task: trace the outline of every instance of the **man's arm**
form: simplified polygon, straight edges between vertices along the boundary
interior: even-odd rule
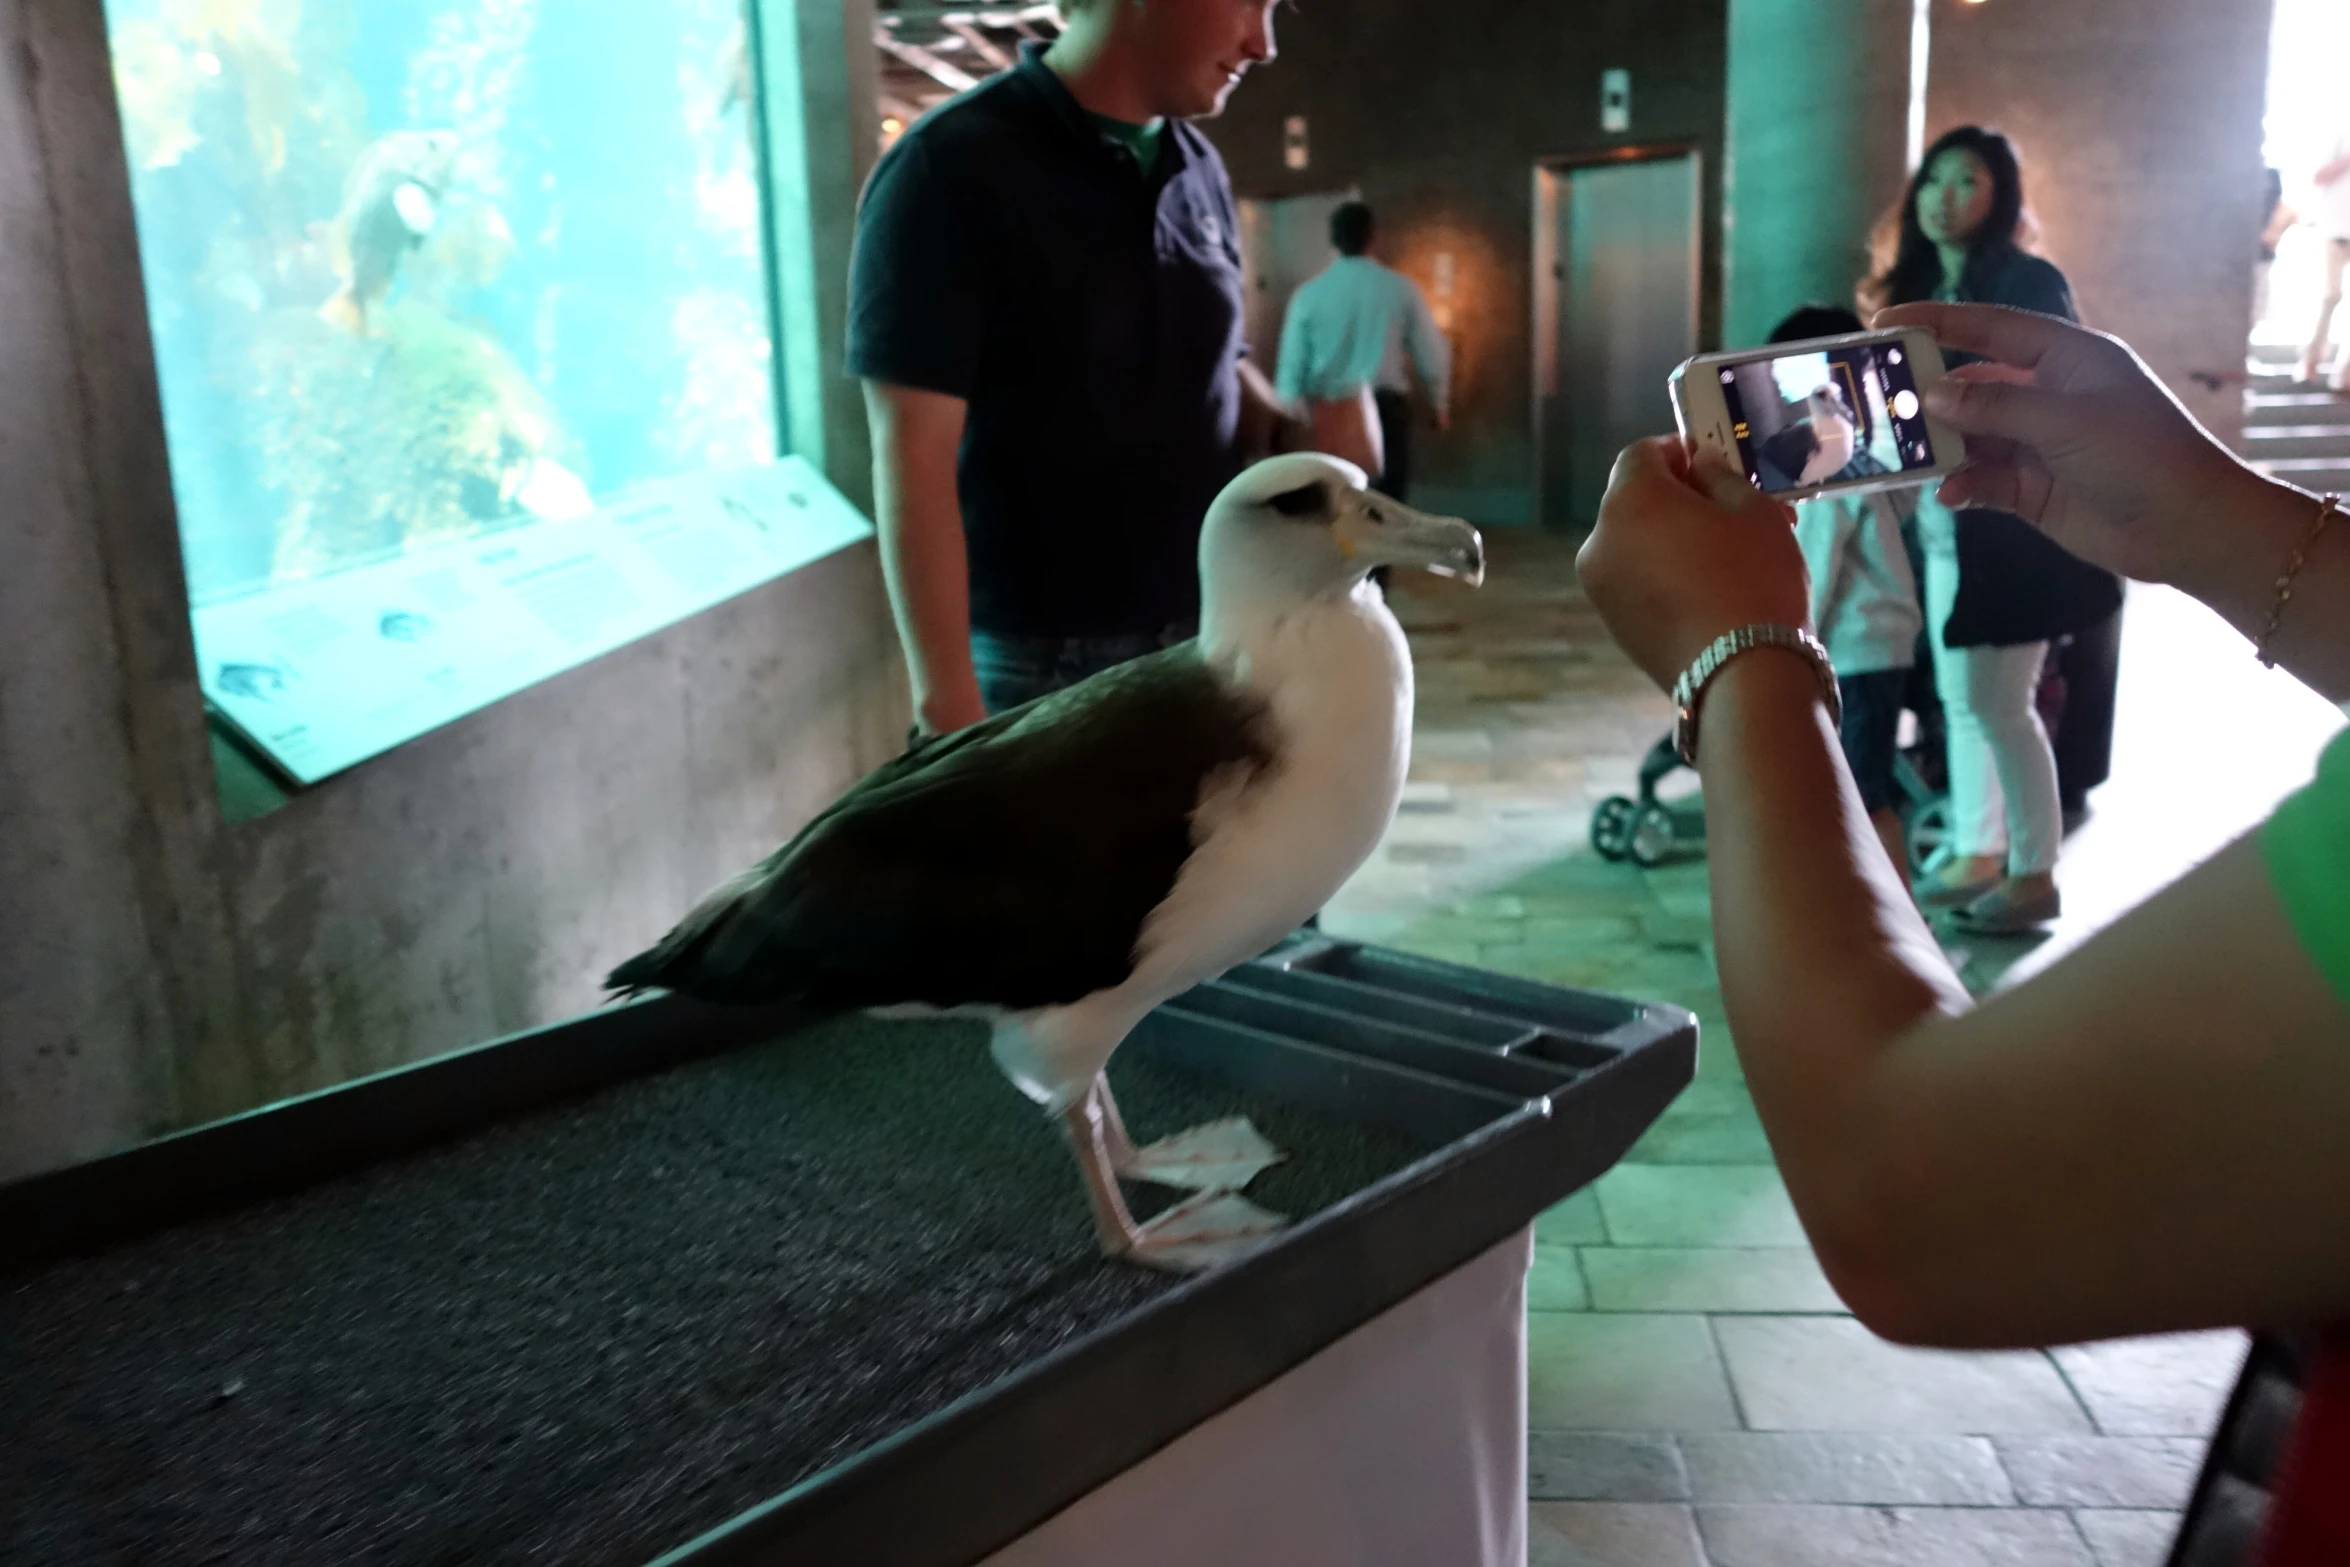
[[[1292,295],[1286,306],[1276,369],[1276,396],[1286,405],[1295,406],[1304,396],[1311,348],[1309,330],[1310,311],[1301,292]]]
[[[875,504],[884,571],[910,676],[917,719],[925,731],[943,735],[986,717],[971,659],[968,566],[955,469],[967,410],[964,399],[868,379],[864,383],[874,456]]]
[[[1428,393],[1434,418],[1439,428],[1449,428],[1451,361],[1450,344],[1438,328],[1424,294],[1417,285],[1407,279],[1408,303],[1407,343],[1419,375]]]
[[[1239,440],[1244,459],[1254,461],[1281,452],[1304,449],[1300,425],[1268,378],[1253,361],[1243,357],[1237,365],[1241,396]]]
[[[946,733],[985,717],[969,649],[969,566],[960,510],[956,468],[971,390],[977,385],[1000,287],[1001,234],[971,197],[972,179],[938,167],[930,140],[918,129],[900,140],[876,167],[860,204],[851,272],[847,368],[864,386],[873,453],[876,517],[885,573],[909,673],[918,722],[929,733]]]

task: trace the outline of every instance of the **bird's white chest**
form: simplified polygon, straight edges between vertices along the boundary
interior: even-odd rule
[[[1235,674],[1267,701],[1278,742],[1276,763],[1247,781],[1209,787],[1193,820],[1194,852],[1176,887],[1146,928],[1140,970],[1188,983],[1256,955],[1319,910],[1376,848],[1393,818],[1408,768],[1413,690],[1409,654],[1401,631],[1382,603],[1353,601],[1315,606],[1251,642],[1234,667]]]
[[[1292,636],[1275,645],[1260,689],[1267,694],[1280,740],[1280,761],[1251,805],[1267,818],[1259,831],[1298,845],[1296,855],[1329,857],[1329,873],[1342,881],[1372,852],[1392,820],[1409,766],[1413,685],[1410,658],[1400,629],[1381,604],[1371,613],[1354,607],[1299,617]]]

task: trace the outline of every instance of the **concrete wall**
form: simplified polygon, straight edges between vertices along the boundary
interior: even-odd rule
[[[604,969],[655,936],[706,886],[768,848],[900,743],[906,703],[874,550],[850,550],[399,748],[252,822],[226,827],[215,799],[100,8],[83,0],[0,0],[0,563],[0,1179],[92,1156],[154,1133],[593,1008]],[[812,221],[792,242],[805,267],[786,308],[825,323],[821,356],[793,368],[794,430],[825,429],[827,470],[854,495],[867,489],[854,389],[835,373],[852,200],[871,152],[870,57],[856,6],[776,6],[797,30],[767,52],[828,87],[798,128]],[[862,111],[841,113],[841,80],[864,81]]]
[[[1592,0],[1570,6],[1507,0],[1348,0],[1279,12],[1280,59],[1251,76],[1221,120],[1207,127],[1227,159],[1239,195],[1265,197],[1359,187],[1381,217],[1384,256],[1434,293],[1434,255],[1443,250],[1455,256],[1455,418],[1450,435],[1423,434],[1417,483],[1430,503],[1455,507],[1482,523],[1524,522],[1532,518],[1535,462],[1531,381],[1533,170],[1538,160],[1630,145],[1686,143],[1699,149],[1705,170],[1704,332],[1709,343],[1718,330],[1719,234],[1727,0]],[[1632,122],[1627,134],[1603,133],[1599,116],[1601,74],[1611,67],[1632,72]],[[1308,118],[1313,163],[1302,172],[1282,166],[1282,122],[1293,114]]]
[[[1729,14],[1727,142],[1723,346],[1756,346],[1785,314],[1807,300],[1848,304],[1867,265],[1868,237],[1879,217],[1898,202],[1907,176],[1906,141],[1911,82],[1912,7],[1907,0],[1731,0]]]
[[[2270,0],[2072,0],[2062,5],[1935,0],[1927,136],[1967,121],[1997,125],[2017,141],[2025,161],[2028,199],[2043,227],[2042,251],[2068,274],[2087,322],[2128,339],[2204,420],[2227,434],[2242,420],[2236,387],[2210,393],[2187,379],[2192,370],[2240,370],[2250,325],[2251,271],[2261,220],[2261,127],[2265,98]]]

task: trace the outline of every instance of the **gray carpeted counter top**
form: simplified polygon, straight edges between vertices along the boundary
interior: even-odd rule
[[[1174,1288],[1182,1281],[1099,1259],[1073,1164],[1057,1136],[994,1072],[975,1024],[848,1019],[513,1120],[441,1149],[85,1257],[0,1276],[0,1560],[44,1563],[641,1563]],[[1301,1218],[1375,1182],[1427,1150],[1394,1134],[1339,1127],[1232,1095],[1123,1054],[1113,1075],[1138,1138],[1243,1109],[1292,1157],[1251,1187],[1252,1200]]]

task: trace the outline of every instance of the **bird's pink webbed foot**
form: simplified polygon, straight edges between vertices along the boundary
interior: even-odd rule
[[[1104,1073],[1098,1077],[1089,1093],[1102,1121],[1106,1154],[1117,1176],[1206,1193],[1241,1191],[1265,1169],[1282,1161],[1286,1155],[1264,1138],[1246,1117],[1232,1117],[1195,1126],[1138,1149],[1128,1133]]]
[[[1202,1191],[1140,1225],[1135,1222],[1118,1188],[1100,1092],[1091,1094],[1062,1113],[1063,1125],[1077,1157],[1103,1253],[1138,1265],[1170,1271],[1195,1273],[1243,1256],[1265,1245],[1286,1221],[1227,1190]]]

